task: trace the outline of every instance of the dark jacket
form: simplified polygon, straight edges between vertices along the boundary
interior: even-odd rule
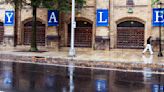
[[[147,44],[151,44],[151,38],[150,36],[147,40]]]

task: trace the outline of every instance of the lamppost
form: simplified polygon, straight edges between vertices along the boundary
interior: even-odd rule
[[[158,74],[158,79],[159,83],[158,88],[158,92],[162,91],[161,90],[161,74]],[[159,71],[160,73],[160,70]]]
[[[70,42],[71,46],[69,52],[69,56],[72,57],[76,56],[75,55],[74,41],[74,37],[75,33],[74,30],[76,26],[75,17],[75,0],[72,0],[72,10],[71,23],[71,44]]]
[[[69,75],[69,85],[70,87],[69,92],[74,92],[74,83],[73,79],[74,71],[74,66],[71,62],[68,67]]]
[[[163,56],[161,46],[161,21],[158,22],[160,22],[159,29],[159,48],[158,57],[162,57]],[[161,15],[161,10],[162,2],[159,1],[158,5],[160,13]]]

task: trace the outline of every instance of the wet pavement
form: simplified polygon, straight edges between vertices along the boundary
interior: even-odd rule
[[[101,61],[120,62],[137,63],[155,63],[164,64],[164,58],[162,57],[158,57],[158,51],[155,51],[153,55],[151,55],[147,52],[146,54],[142,54],[142,49],[113,49],[105,51],[106,50],[94,50],[96,51],[89,49],[91,50],[86,50],[85,47],[83,51],[83,49],[80,51],[76,51],[76,57],[72,58],[75,60],[91,61],[95,61],[99,62]],[[68,57],[68,51],[65,50],[55,51],[44,48],[39,48],[40,51],[38,52],[29,52],[29,47],[23,47],[9,48],[3,47],[5,48],[0,48],[0,54],[7,54],[19,56],[37,56],[49,58],[49,57],[53,58],[70,59],[70,57]],[[164,52],[163,53],[164,55]]]
[[[145,68],[144,67],[143,72],[134,72],[106,70],[100,69],[102,70],[90,68],[75,68],[73,64],[71,63],[66,66],[66,67],[50,65],[43,65],[27,63],[5,62],[0,62],[0,92],[164,92],[164,75],[160,74],[155,74],[151,73],[151,69],[149,68]]]
[[[93,50],[83,51],[76,51],[76,57],[73,58],[69,57],[68,56],[68,52],[64,51],[58,51],[48,50],[44,48],[42,49],[38,49],[41,51],[37,52],[29,52],[28,50],[28,46],[27,48],[23,47],[23,48],[18,47],[10,49],[6,48],[0,48],[0,61],[4,61],[6,62],[10,61],[10,62],[29,63],[55,65],[68,65],[69,63],[73,63],[76,67],[95,68],[103,68],[107,69],[111,68],[125,70],[142,70],[145,68],[151,68],[153,72],[163,72],[164,74],[164,70],[160,71],[158,70],[164,68],[164,57],[157,57],[158,53],[157,51],[152,55],[148,54],[150,53],[142,54],[142,50],[132,49],[131,50],[127,49],[114,49],[107,51],[91,51]]]

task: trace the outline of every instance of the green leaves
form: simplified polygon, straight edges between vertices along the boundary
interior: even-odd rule
[[[158,0],[152,0],[152,5],[151,3],[152,7],[156,4],[155,3],[159,2],[159,0]]]
[[[57,6],[56,2],[57,4],[57,0],[42,0],[41,5],[41,7],[44,7],[50,9],[56,9],[57,7],[55,6]]]
[[[72,4],[71,0],[58,0],[58,10],[62,12],[66,12],[66,13],[70,11],[71,9],[71,4]],[[85,0],[75,0],[76,2],[76,7],[78,10],[81,9],[86,2]]]
[[[34,6],[38,8],[41,7],[51,9],[56,9],[62,12],[69,12],[71,9],[71,2],[72,4],[71,0],[5,0],[6,3],[10,3],[14,5],[15,7],[15,5],[18,6],[22,6],[31,5],[32,7]],[[81,9],[86,2],[85,0],[75,0],[76,2],[76,7],[78,10]]]

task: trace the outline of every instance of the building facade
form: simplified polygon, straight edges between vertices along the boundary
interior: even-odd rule
[[[91,50],[100,50],[119,49],[142,49],[146,43],[146,39],[150,36],[153,36],[154,41],[159,38],[159,27],[153,27],[152,22],[152,9],[151,0],[86,0],[86,4],[84,6],[81,10],[76,9],[76,18],[75,41],[75,48],[88,48]],[[38,45],[56,49],[68,47],[70,46],[71,23],[71,13],[65,14],[60,14],[59,17],[60,17],[59,22],[59,26],[56,27],[52,26],[48,26],[47,22],[47,9],[43,8],[39,8],[37,11],[37,41]],[[31,7],[27,6],[19,10],[18,15],[18,23],[17,41],[17,45],[26,46],[30,44],[32,24],[32,11]],[[4,23],[5,11],[10,10],[14,10],[13,6],[9,4],[1,4],[0,9],[1,14],[0,17],[0,41],[2,46],[13,46],[14,42],[14,26],[5,26]],[[108,26],[96,26],[97,17],[96,17],[98,9],[108,9]],[[164,30],[162,26],[162,39],[164,39]],[[155,4],[154,7],[158,7]],[[164,5],[161,6],[164,7]]]

